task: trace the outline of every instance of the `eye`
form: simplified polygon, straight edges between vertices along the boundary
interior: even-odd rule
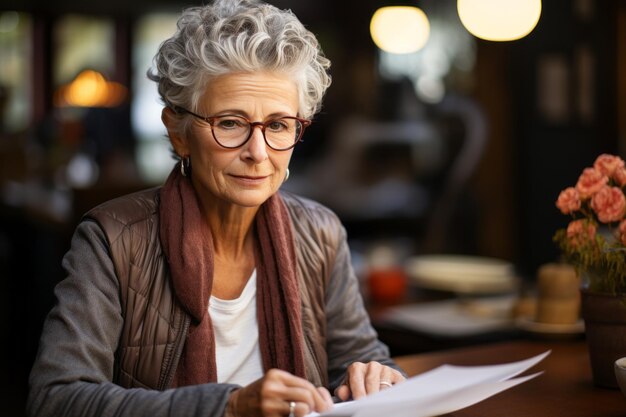
[[[288,123],[286,119],[278,119],[270,121],[266,126],[272,131],[277,132],[283,131],[289,128]]]
[[[246,122],[236,117],[224,117],[220,118],[216,118],[214,126],[218,128],[227,130],[232,129],[238,129],[245,128]]]

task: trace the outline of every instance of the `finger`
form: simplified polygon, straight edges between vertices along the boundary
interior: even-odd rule
[[[341,401],[345,401],[349,400],[350,396],[350,390],[347,384],[342,384],[335,390],[335,394]]]
[[[274,389],[271,395],[281,398],[288,403],[292,401],[303,403],[309,411],[304,414],[307,414],[312,411],[320,411],[332,406],[332,400],[328,391],[324,388],[318,389],[311,383],[304,379],[282,371],[272,371],[269,375],[275,385],[271,385]]]
[[[394,383],[393,372],[392,374],[393,369],[386,366],[383,366],[380,373],[379,388],[379,390],[382,390],[390,388]]]
[[[286,410],[284,404],[281,408],[281,410],[285,410],[284,415],[289,415],[291,412],[293,403],[293,411],[294,415],[299,417],[307,415],[313,412],[317,412],[320,413],[329,410],[333,404],[329,392],[324,388],[319,387],[315,389],[316,393],[314,396],[314,406],[311,406],[308,401],[300,401],[295,399],[288,401],[283,401],[282,403],[287,405]],[[293,395],[297,397],[299,395],[294,391]]]
[[[293,386],[304,386],[307,384],[311,384],[306,380],[294,375],[286,371],[278,369],[270,369],[266,374],[266,379],[269,381],[275,381],[280,382],[286,385]]]
[[[303,402],[296,401],[292,401],[286,402],[287,406],[284,413],[280,413],[280,415],[290,415],[292,408],[293,403],[293,412],[294,416],[298,417],[302,417],[314,412],[320,413],[329,410],[332,406],[332,401],[328,392],[325,388],[320,388],[325,390],[329,400],[331,404],[324,403],[320,404],[319,408],[313,409],[307,404]]]
[[[390,381],[394,384],[401,382],[406,380],[406,379],[402,373],[395,369],[388,367],[391,373],[390,376]]]
[[[382,375],[384,371],[384,367],[378,362],[369,362],[366,366],[364,380],[366,395],[369,395],[378,392],[380,389],[380,383]]]
[[[309,406],[305,403],[294,401],[293,402],[294,406],[293,408],[294,416],[299,417],[305,416],[306,415],[313,411]],[[291,407],[292,402],[288,402],[288,409],[286,414],[284,415],[290,415]]]
[[[287,387],[282,397],[287,403],[291,401],[295,401],[299,403],[304,404],[312,410],[316,408],[316,404],[319,402],[323,402],[323,400],[317,389],[311,385],[311,387]]]
[[[359,363],[353,363],[348,369],[348,384],[350,392],[352,399],[356,400],[367,395],[365,384],[365,364]]]
[[[297,387],[296,389],[286,390],[284,396],[278,397],[275,396],[262,398],[261,404],[262,416],[286,416],[290,414],[291,410],[291,403],[294,402],[294,407],[293,411],[295,416],[304,416],[315,410],[308,403],[313,402],[311,394],[303,394],[303,391]],[[241,416],[250,415],[241,413]]]
[[[317,409],[318,412],[325,411],[333,407],[333,401],[331,396],[328,390],[324,387],[318,387],[315,389],[317,389],[319,393],[323,400],[324,404],[320,404],[320,408]]]
[[[327,389],[323,387],[315,387],[314,390],[314,396],[313,394],[314,404],[312,410],[318,412],[324,411],[332,407],[333,405],[332,397]]]
[[[279,397],[286,400],[288,395],[295,395],[290,391],[295,390],[304,390],[298,392],[315,391],[315,387],[308,381],[304,379],[291,374],[285,371],[276,369],[271,369],[266,373],[264,387],[265,394]],[[306,401],[305,397],[300,397],[294,399]]]
[[[321,412],[326,410],[332,407],[333,403],[330,394],[326,388],[322,387],[314,387],[314,393],[313,397],[315,401],[314,405],[311,411]]]

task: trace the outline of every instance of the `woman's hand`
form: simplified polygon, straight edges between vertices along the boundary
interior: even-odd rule
[[[293,411],[294,416],[301,417],[311,412],[322,412],[331,408],[333,404],[330,394],[326,388],[313,386],[309,381],[295,376],[285,371],[274,369],[267,372],[262,378],[241,389],[231,392],[225,416],[230,417],[258,416],[269,417],[286,417]],[[290,403],[294,403],[292,408]]]
[[[380,391],[381,390],[388,388],[397,383],[405,380],[404,376],[398,371],[394,369],[376,362],[363,363],[359,362],[354,362],[348,367],[345,381],[335,391],[335,395],[343,401],[345,401],[351,398],[355,400],[360,398]]]

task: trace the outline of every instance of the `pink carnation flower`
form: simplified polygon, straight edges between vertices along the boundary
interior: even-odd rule
[[[608,154],[600,154],[594,163],[594,168],[598,171],[607,176],[612,176],[616,169],[624,168],[625,162],[620,157]]]
[[[605,186],[592,196],[591,206],[597,215],[600,222],[605,223],[609,223],[621,220],[626,212],[626,198],[620,188]]]
[[[622,167],[620,167],[615,170],[612,175],[613,180],[621,187],[624,187],[626,184],[626,168]]]
[[[577,211],[581,208],[581,202],[578,191],[573,187],[568,187],[560,193],[557,200],[556,205],[563,214],[570,214]]]
[[[578,192],[581,199],[584,200],[590,198],[594,194],[604,187],[608,182],[609,178],[605,175],[599,171],[593,168],[586,168],[580,176],[576,185],[576,189]]]
[[[576,247],[591,243],[594,239],[595,234],[597,230],[596,226],[593,222],[583,219],[579,219],[571,222],[569,224],[566,232],[567,238],[571,246]]]

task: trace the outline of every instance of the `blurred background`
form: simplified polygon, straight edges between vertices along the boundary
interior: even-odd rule
[[[553,205],[561,189],[574,184],[583,168],[592,164],[599,153],[626,154],[626,0],[547,0],[520,39],[490,41],[472,25],[473,16],[459,17],[462,2],[471,10],[480,10],[469,1],[445,0],[386,1],[380,0],[272,0],[273,5],[291,9],[318,38],[332,65],[333,82],[321,111],[295,151],[285,189],[313,198],[335,210],[346,224],[358,276],[366,280],[373,267],[401,267],[416,256],[431,254],[465,255],[501,260],[513,266],[520,283],[533,283],[538,266],[559,259],[552,233],[567,222]],[[100,2],[71,0],[0,0],[0,306],[3,359],[0,367],[2,400],[0,415],[22,416],[28,370],[35,354],[42,321],[53,302],[52,288],[64,276],[60,264],[75,225],[89,208],[116,196],[160,184],[174,164],[160,118],[161,107],[154,84],[145,77],[158,44],[173,33],[178,13],[192,2],[173,0],[109,0]],[[371,30],[373,13],[385,6],[412,6],[420,9],[417,32],[400,38],[423,39],[405,50],[385,50]],[[393,354],[444,347],[415,344],[404,349],[390,341]],[[364,286],[364,294],[370,304],[371,287]],[[392,16],[392,28],[402,22]]]

